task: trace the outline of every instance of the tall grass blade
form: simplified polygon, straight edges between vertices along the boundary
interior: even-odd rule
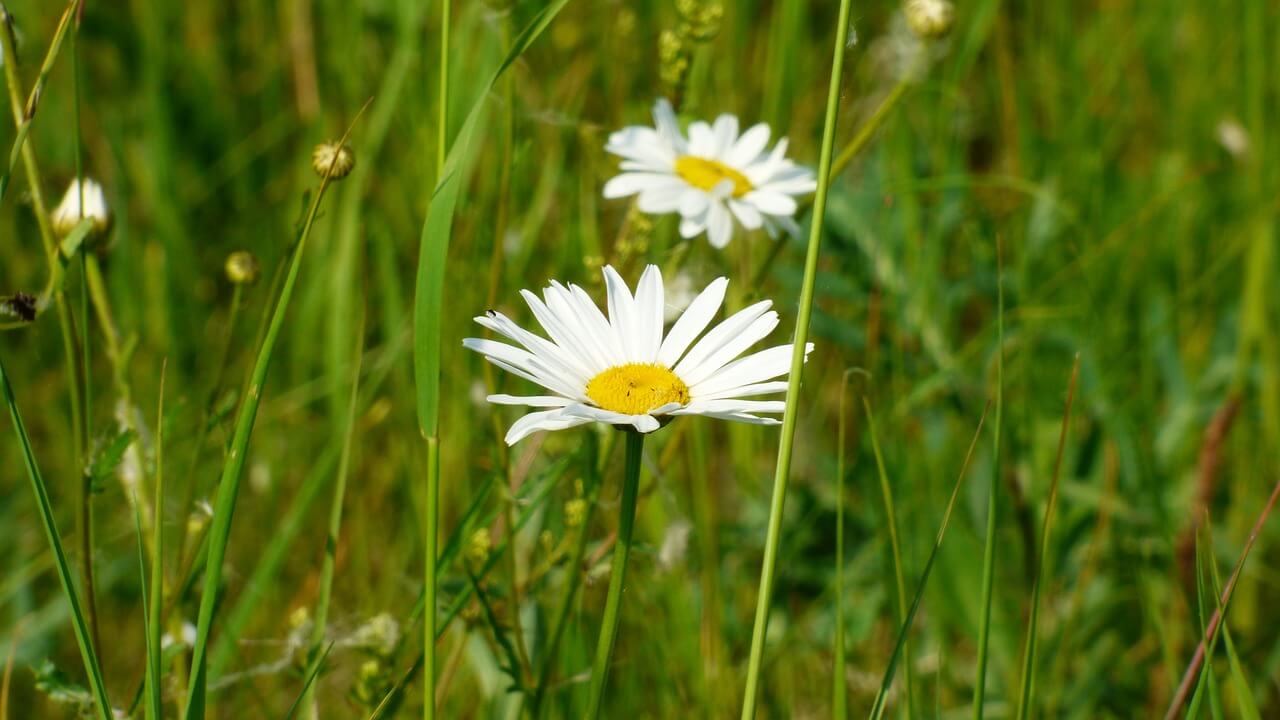
[[[163,720],[161,654],[161,620],[164,597],[164,575],[163,571],[164,551],[163,515],[164,497],[164,397],[167,361],[162,364],[159,386],[159,396],[156,426],[156,445],[154,499],[156,517],[152,527],[153,537],[152,544],[153,554],[149,584],[143,598],[146,608],[146,637],[147,641],[145,683],[147,717],[151,720]],[[135,518],[138,524],[140,563],[145,561],[141,537],[141,522],[138,507],[135,501]]]
[[[844,720],[848,717],[844,625],[844,540],[846,459],[847,431],[847,404],[849,379],[853,373],[866,372],[858,368],[848,368],[842,373],[837,424],[837,487],[836,572],[836,624],[833,646],[834,663],[833,674],[833,715],[836,720]]]
[[[1222,716],[1216,675],[1213,665],[1214,645],[1207,652],[1187,714],[1187,718],[1200,718],[1200,706],[1207,687],[1210,699],[1211,717],[1215,720],[1222,720]],[[1206,521],[1197,532],[1195,551],[1195,573],[1197,597],[1197,607],[1201,633],[1206,634],[1208,627],[1209,590],[1206,583],[1206,564],[1213,562],[1205,558],[1207,542],[1203,539],[1203,535],[1211,532],[1208,528],[1207,512]]]
[[[303,687],[299,694],[291,705],[285,716],[285,720],[292,720],[296,715],[297,711],[303,704],[303,700],[310,692],[317,678],[324,663],[333,647],[333,643],[330,643],[323,652],[313,660],[306,676]]]
[[[1074,360],[1068,387],[1056,456],[1041,532],[1041,540],[1036,567],[1036,577],[1033,585],[1031,609],[1028,621],[1027,637],[1022,664],[1022,682],[1018,706],[1020,720],[1025,720],[1030,716],[1035,687],[1037,638],[1040,598],[1045,580],[1052,524],[1056,505],[1061,472],[1081,358],[1077,352]]]
[[[1238,715],[1245,720],[1260,720],[1261,717],[1252,693],[1251,686],[1235,648],[1228,622],[1222,621],[1222,632],[1229,668],[1239,707]],[[1210,578],[1212,582],[1211,590],[1215,601],[1215,611],[1221,618],[1223,609],[1220,600],[1223,588],[1218,570],[1212,532],[1208,529],[1209,525],[1206,521],[1206,556],[1209,560]]]
[[[983,578],[977,666],[972,707],[972,720],[984,720],[985,683],[989,657],[990,621],[993,592],[995,564],[995,539],[998,515],[998,497],[1001,472],[1000,450],[1002,432],[1004,348],[1004,301],[1002,240],[997,234],[997,347],[996,352],[997,366],[995,414],[992,467],[989,489],[986,533],[984,547]]]
[[[274,349],[283,325],[297,280],[304,251],[322,200],[329,185],[332,172],[332,165],[323,178],[313,198],[297,242],[292,251],[285,280],[252,369],[244,399],[240,407],[218,489],[217,499],[209,532],[209,545],[195,641],[193,648],[186,708],[183,716],[188,720],[204,720],[207,683],[207,662],[208,646],[226,549],[230,539],[231,525],[249,443]],[[350,126],[338,143],[339,148],[344,147],[351,131]],[[367,101],[352,125],[368,106]],[[334,152],[335,162],[340,153]]]
[[[900,625],[905,624],[907,611],[903,573],[903,565],[893,496],[879,443],[875,419],[869,400],[863,395],[863,406],[866,417],[886,515],[886,520],[889,530],[897,596],[898,612],[898,621]],[[911,654],[909,642],[904,642],[902,652],[904,664],[904,689],[906,718],[915,718],[913,704]]]
[[[849,33],[851,0],[841,0],[837,21],[818,173],[818,178],[802,283],[792,359],[785,403],[764,554],[759,585],[751,648],[741,716],[744,720],[754,719],[760,687],[760,679],[781,531],[787,486],[798,417],[802,375],[805,361],[819,256],[829,188],[845,55]]]
[[[109,701],[99,661],[89,635],[89,628],[84,615],[54,516],[46,485],[35,458],[26,429],[21,417],[10,381],[2,359],[0,359],[0,382],[29,478],[43,527],[53,553],[57,574],[70,607],[73,628],[91,688],[98,716],[103,720],[112,720],[112,708]]]
[[[414,300],[414,370],[419,428],[427,442],[426,497],[424,532],[426,619],[424,630],[425,669],[428,679],[425,684],[424,715],[429,720],[434,716],[435,638],[439,472],[439,423],[442,327],[445,272],[453,220],[459,194],[464,184],[470,145],[487,97],[500,77],[546,28],[569,0],[556,0],[541,11],[515,40],[507,55],[486,82],[480,84],[476,99],[446,156],[448,87],[447,58],[441,69],[442,79],[438,135],[437,182],[429,203],[421,234]],[[448,57],[449,0],[442,0],[442,57]]]
[[[922,572],[904,622],[901,627],[881,683],[869,715],[873,720],[878,720],[883,717],[889,692],[892,685],[898,661],[902,654],[916,613],[922,600],[933,566],[949,525],[950,519],[987,417],[992,402],[988,401],[981,416],[944,513],[935,541]]]

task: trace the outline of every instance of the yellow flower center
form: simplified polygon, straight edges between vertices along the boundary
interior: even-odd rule
[[[675,163],[675,172],[690,185],[709,192],[725,180],[729,180],[733,183],[732,197],[739,198],[752,191],[754,187],[748,178],[736,170],[716,160],[687,155],[678,157]]]
[[[690,397],[687,385],[669,369],[655,364],[629,363],[607,369],[593,377],[586,385],[586,394],[599,408],[629,415],[644,414],[650,410],[669,403],[688,404]]]

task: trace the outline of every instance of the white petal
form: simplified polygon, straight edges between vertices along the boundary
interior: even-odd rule
[[[729,199],[728,204],[730,209],[745,229],[752,230],[760,228],[763,223],[763,218],[757,209],[752,204],[733,199]]]
[[[689,125],[689,154],[699,157],[706,158],[715,157],[716,137],[711,127],[704,121],[695,121]]]
[[[760,157],[767,145],[770,135],[769,126],[765,123],[759,123],[748,129],[737,141],[726,155],[725,160],[728,164],[739,167],[745,166]]]
[[[585,345],[590,342],[589,338],[582,337],[585,333],[579,328],[576,318],[571,316],[562,316],[552,310],[535,294],[527,290],[521,290],[520,293],[543,328],[554,341],[570,355],[575,357],[577,380],[584,384],[594,373],[594,368],[583,362],[591,357]]]
[[[673,144],[659,132],[652,128],[641,126],[630,126],[614,132],[609,137],[605,147],[606,151],[624,158],[655,169],[669,169],[675,160],[675,150]]]
[[[480,338],[466,338],[463,342],[464,347],[482,354],[499,366],[564,396],[581,399],[583,395],[583,384],[571,378],[567,378],[550,366],[547,361],[525,350],[494,341]]]
[[[556,409],[545,411],[530,413],[518,419],[507,432],[505,440],[508,445],[513,445],[520,440],[535,432],[543,430],[549,431],[565,429],[590,422],[586,419],[567,415],[563,409]]]
[[[755,190],[744,196],[742,200],[755,206],[760,212],[772,215],[791,216],[796,212],[797,204],[794,199],[781,193],[761,190]]]
[[[568,327],[572,329],[576,342],[577,353],[585,353],[576,357],[584,375],[588,379],[613,363],[607,350],[609,343],[608,332],[602,333],[595,319],[582,313],[571,292],[557,281],[553,281],[550,287],[544,289],[544,298],[549,309]],[[601,321],[607,332],[608,326],[601,317]]]
[[[686,373],[696,369],[708,358],[753,324],[756,320],[766,313],[772,304],[768,299],[743,309],[722,322],[705,335],[672,370],[683,379]]]
[[[701,193],[702,191],[692,188],[681,180],[676,180],[672,183],[641,192],[637,200],[637,207],[642,212],[650,214],[662,214],[674,212],[678,210],[686,193],[692,192]]]
[[[533,407],[563,407],[576,401],[558,396],[516,396],[505,394],[493,394],[486,397],[488,402],[500,405],[523,405]]]
[[[682,154],[686,144],[684,138],[679,129],[679,125],[670,102],[663,98],[656,101],[652,112],[658,134],[674,149],[677,154]]]
[[[780,413],[785,411],[785,402],[781,400],[757,401],[752,401],[736,399],[723,399],[719,400],[701,401],[693,402],[684,408],[670,412],[672,415],[718,413]]]
[[[732,236],[732,221],[728,210],[722,203],[713,203],[709,209],[708,238],[711,245],[719,250],[727,246]]]
[[[639,356],[639,344],[636,337],[637,322],[635,316],[634,300],[627,285],[612,266],[605,266],[603,270],[607,291],[610,324],[621,342],[625,360],[630,362]]]
[[[498,311],[488,311],[487,315],[474,318],[477,323],[521,344],[534,353],[555,361],[557,365],[563,368],[567,374],[582,376],[584,380],[590,370],[584,366],[580,358],[558,345],[524,329]]]
[[[625,351],[620,339],[608,320],[588,294],[579,286],[571,284],[569,288],[578,311],[579,316],[594,332],[602,345],[600,349],[611,365],[625,363]]]
[[[616,425],[630,425],[640,432],[647,433],[657,430],[660,426],[659,420],[647,414],[629,415],[615,412],[584,404],[574,404],[566,407],[563,412],[569,415],[587,420]]]
[[[695,218],[687,218],[682,218],[679,227],[680,236],[687,239],[695,237],[706,230],[706,226],[705,217]]]
[[[678,181],[672,175],[650,172],[626,172],[615,177],[608,181],[603,188],[603,196],[607,199],[613,199],[625,197],[649,190],[653,190],[671,186]]]
[[[636,345],[639,355],[636,359],[645,363],[652,363],[656,360],[662,340],[662,334],[664,322],[664,291],[661,273],[657,265],[648,265],[643,272],[637,286],[635,301],[635,316],[637,321],[636,336]]]
[[[762,382],[789,373],[793,349],[792,343],[766,349],[733,361],[696,386],[691,386],[690,390],[692,397],[707,397],[730,389]],[[813,343],[807,343],[806,355],[813,350]]]
[[[728,281],[726,277],[720,277],[710,283],[690,304],[673,326],[663,342],[658,354],[658,363],[669,368],[674,367],[697,336],[703,332],[719,310],[724,299]]]
[[[736,116],[729,114],[722,114],[716,118],[712,129],[714,136],[714,150],[713,157],[724,159],[732,148],[738,137],[739,122]]]
[[[678,210],[682,218],[694,218],[704,215],[708,210],[710,199],[707,194],[700,192],[686,192],[681,199]]]
[[[689,386],[693,386],[714,375],[717,370],[735,359],[749,348],[764,338],[775,329],[779,321],[777,313],[770,310],[758,318],[742,331],[729,338],[727,342],[695,367],[688,367],[680,376]]]
[[[747,397],[785,392],[788,388],[788,381],[773,381],[739,386],[700,395],[691,391],[692,399],[691,404],[707,400],[727,399]]]

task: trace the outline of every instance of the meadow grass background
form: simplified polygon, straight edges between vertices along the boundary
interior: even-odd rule
[[[765,717],[830,718],[836,604],[843,603],[850,710],[870,707],[900,625],[889,531],[861,399],[869,401],[894,498],[908,596],[914,588],[997,375],[997,286],[1005,292],[1003,427],[987,716],[1013,715],[1042,520],[1073,361],[1081,363],[1043,589],[1036,708],[1043,718],[1147,717],[1164,712],[1201,634],[1195,563],[1196,526],[1209,517],[1218,574],[1228,575],[1280,471],[1280,292],[1275,288],[1278,174],[1273,139],[1280,130],[1280,8],[1255,0],[1191,3],[961,0],[953,27],[873,140],[832,185],[802,405],[761,697]],[[166,362],[164,526],[171,549],[189,529],[187,498],[212,499],[233,417],[227,412],[251,364],[272,274],[291,244],[313,174],[311,147],[340,135],[369,96],[375,99],[352,133],[357,169],[326,196],[267,384],[229,547],[212,655],[214,717],[282,717],[302,688],[306,649],[290,642],[316,603],[331,498],[361,326],[364,355],[329,626],[334,645],[315,690],[325,717],[361,717],[422,650],[416,605],[421,589],[424,448],[415,423],[411,324],[419,232],[435,176],[438,10],[419,0],[89,1],[79,36],[84,169],[104,184],[117,221],[102,262],[115,324],[130,353],[116,376],[97,321],[90,327],[93,436],[107,436],[128,401],[146,421],[135,447],[94,498],[102,666],[115,704],[132,703],[145,669],[143,617],[134,511],[122,483],[151,472],[161,365]],[[574,563],[573,499],[593,495],[592,457],[607,436],[586,427],[498,447],[514,412],[482,403],[487,380],[510,392],[525,389],[459,346],[488,306],[527,321],[517,292],[559,277],[599,292],[599,260],[619,262],[633,283],[644,260],[681,264],[695,287],[727,273],[731,305],[772,296],[790,334],[800,287],[804,244],[790,238],[755,285],[773,241],[739,233],[725,252],[680,241],[669,218],[615,246],[629,206],[599,195],[617,165],[602,149],[611,129],[649,122],[649,107],[663,91],[658,35],[679,23],[674,3],[572,1],[489,97],[460,204],[447,270],[442,421],[442,544],[459,537],[440,589],[445,604],[469,585],[463,566],[483,563],[473,530],[488,526],[495,550],[506,541],[506,514],[527,519],[514,544],[527,649],[536,661]],[[732,717],[740,708],[778,431],[684,418],[649,439],[637,533],[605,711],[607,717]],[[797,161],[817,165],[836,2],[727,2],[718,34],[694,52],[680,114],[685,120],[730,112],[788,135]],[[70,716],[37,687],[32,669],[46,658],[83,683],[67,612],[12,432],[0,435],[0,642],[10,718]],[[995,466],[989,416],[910,639],[912,698],[916,716],[967,717],[976,670],[987,493]],[[53,314],[0,336],[0,346],[69,548],[73,548],[78,477],[59,330]],[[1264,717],[1280,715],[1280,528],[1264,530],[1237,588],[1228,621],[1240,674],[1217,655],[1213,712],[1240,717],[1246,693]],[[470,600],[439,644],[444,717],[511,718],[519,709],[502,669],[511,639],[507,557],[482,582],[498,626]],[[604,473],[585,542],[586,578],[550,677],[550,715],[580,714],[607,581],[609,540],[616,524],[620,448]],[[894,0],[857,1],[836,148],[842,147],[897,82],[915,49]],[[456,2],[451,73],[453,130],[539,2]],[[64,49],[30,132],[52,204],[75,174],[72,62]],[[21,169],[0,210],[0,294],[39,290],[47,270]],[[62,8],[57,3],[11,0],[29,88]],[[848,397],[844,594],[834,592],[841,375],[858,366]],[[245,290],[235,326],[223,259],[241,248],[260,258],[264,280]],[[168,629],[194,617],[200,593],[170,564]],[[204,454],[193,457],[230,326],[229,360]],[[400,640],[378,651],[362,645],[382,614],[394,620]],[[523,482],[514,506],[493,479],[505,462]],[[413,679],[399,709],[404,718],[421,714],[421,678]],[[73,266],[66,288],[78,313],[81,275]],[[901,670],[889,712],[904,708]]]

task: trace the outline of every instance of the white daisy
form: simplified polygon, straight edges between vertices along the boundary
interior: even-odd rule
[[[791,359],[792,345],[780,345],[739,358],[744,352],[768,335],[780,321],[766,300],[739,311],[703,334],[723,303],[728,280],[720,277],[704,289],[664,335],[664,285],[659,268],[650,264],[642,274],[634,296],[618,273],[610,266],[603,268],[608,298],[608,318],[580,286],[553,281],[541,298],[526,289],[521,293],[550,339],[529,332],[495,310],[474,319],[481,325],[509,339],[518,345],[477,338],[464,339],[464,346],[484,355],[493,364],[545,388],[551,394],[536,396],[489,395],[488,402],[547,409],[525,415],[510,427],[505,441],[512,445],[535,431],[564,429],[594,421],[629,427],[643,433],[653,432],[674,415],[698,415],[762,425],[779,425],[778,419],[756,415],[782,413],[786,404],[781,400],[745,399],[784,392]]]
[[[711,245],[723,249],[732,237],[733,216],[747,230],[763,227],[774,237],[780,229],[794,233],[799,231],[793,218],[798,208],[795,197],[815,191],[816,184],[813,172],[786,159],[787,138],[781,139],[770,152],[765,150],[771,136],[768,124],[760,123],[739,134],[739,119],[729,114],[720,115],[711,126],[700,120],[689,125],[687,140],[680,130],[671,104],[660,98],[653,111],[656,128],[633,126],[611,133],[605,150],[623,158],[620,167],[623,172],[604,186],[604,197],[612,199],[638,195],[638,209],[649,214],[679,213],[681,237],[692,238],[706,231]]]

